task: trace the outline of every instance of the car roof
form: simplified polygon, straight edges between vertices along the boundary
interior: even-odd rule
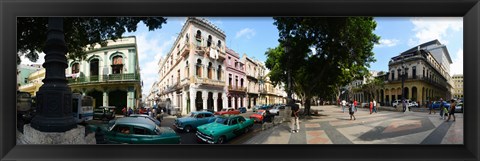
[[[197,114],[201,114],[199,113],[204,114],[214,114],[212,112],[206,111],[194,111],[190,113]]]
[[[132,125],[141,127],[149,129],[154,129],[156,126],[157,125],[153,122],[149,120],[141,118],[131,117],[124,117],[122,118],[118,118],[115,122],[116,126],[117,124],[124,125]]]

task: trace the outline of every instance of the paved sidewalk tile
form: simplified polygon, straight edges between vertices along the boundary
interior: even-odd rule
[[[307,144],[332,144],[332,142],[325,132],[324,130],[318,130],[314,131],[306,131],[306,136]]]

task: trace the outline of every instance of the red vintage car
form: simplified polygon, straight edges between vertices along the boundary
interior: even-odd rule
[[[266,110],[258,110],[257,112],[249,116],[249,118],[254,120],[254,122],[261,122],[259,123],[263,122],[263,121],[265,114]]]
[[[222,110],[214,113],[214,115],[226,115],[224,114],[235,115],[240,114],[240,111],[238,110],[236,110],[232,108],[223,108]]]

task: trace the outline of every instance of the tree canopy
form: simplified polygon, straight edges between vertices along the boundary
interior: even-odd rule
[[[269,50],[265,53],[267,56],[266,65],[271,71],[269,75],[271,80],[275,83],[282,82],[287,84],[287,71],[290,70],[292,74],[293,88],[296,94],[302,97],[305,104],[305,110],[309,115],[310,99],[314,96],[318,96],[323,98],[327,98],[338,93],[338,89],[357,78],[361,78],[368,73],[369,62],[370,63],[375,61],[372,50],[375,43],[378,43],[379,37],[372,32],[376,27],[376,23],[372,17],[311,17],[307,18],[303,17],[274,17],[274,23],[279,31],[279,46]]]
[[[64,26],[65,40],[67,45],[68,53],[67,58],[72,59],[81,58],[85,58],[86,49],[84,48],[88,45],[93,45],[98,43],[103,46],[107,46],[107,40],[115,40],[122,37],[125,32],[132,32],[136,31],[138,22],[143,22],[148,27],[150,31],[157,29],[161,29],[162,25],[166,23],[166,18],[160,17],[66,17],[64,20]],[[17,64],[20,64],[20,57],[24,55],[31,61],[35,63],[38,58],[38,54],[43,51],[47,36],[48,24],[48,17],[19,17],[17,20]]]

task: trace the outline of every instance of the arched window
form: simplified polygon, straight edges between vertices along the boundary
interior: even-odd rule
[[[221,41],[219,39],[217,45],[220,50],[221,48]]]
[[[123,72],[123,57],[121,56],[117,56],[113,57],[112,63],[111,68],[112,66],[112,74],[122,74]]]
[[[200,59],[197,60],[196,71],[196,76],[201,77],[202,75],[202,66],[201,68],[202,64],[200,63],[202,63]]]
[[[222,73],[221,72],[222,67],[223,66],[219,65],[217,71],[217,79],[220,80],[221,80]]]
[[[207,47],[210,47],[212,43],[212,37],[213,36],[209,35],[207,41]]]
[[[189,43],[187,42],[189,42],[189,37],[188,32],[185,36],[185,42]]]
[[[99,61],[98,59],[94,59],[90,61],[90,75],[93,76],[98,76],[99,74]]]
[[[241,77],[240,86],[243,88],[244,79],[242,78]]]
[[[211,79],[213,78],[213,67],[211,62],[209,62],[208,69],[208,78]]]
[[[79,73],[79,63],[74,63],[71,68],[72,68],[72,69],[71,73],[74,74]]]
[[[199,30],[197,30],[197,35],[196,33],[195,37],[197,41],[201,41],[201,31]]]

